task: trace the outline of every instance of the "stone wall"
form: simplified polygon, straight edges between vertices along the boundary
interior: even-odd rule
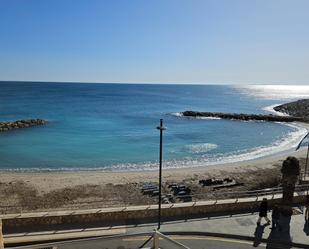
[[[117,225],[141,223],[149,221],[156,221],[158,213],[158,209],[157,205],[151,205],[149,206],[135,206],[123,208],[112,208],[89,210],[65,211],[42,213],[7,215],[2,215],[3,229],[4,233],[9,233],[22,230],[27,231],[27,227],[34,227],[56,225],[72,225],[98,223],[102,226],[108,226],[112,224]],[[179,218],[204,217],[215,215],[231,214],[239,212],[253,212],[257,211],[261,201],[257,201],[253,198],[249,198],[243,200],[239,199],[238,201],[232,200],[224,200],[216,202],[210,202],[182,203],[173,205],[169,204],[162,205],[162,220],[174,220]],[[295,196],[294,199],[295,204],[300,204],[305,203],[305,196]],[[273,199],[269,200],[269,205],[270,209],[275,203],[280,203],[282,199]]]

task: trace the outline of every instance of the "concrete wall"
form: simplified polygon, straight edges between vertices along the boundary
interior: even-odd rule
[[[29,213],[9,215],[4,215],[0,216],[3,223],[3,231],[5,234],[27,229],[27,227],[32,227],[31,228],[54,225],[62,226],[84,224],[98,223],[102,226],[107,226],[111,224],[118,224],[139,223],[147,221],[153,221],[157,219],[158,211],[158,205],[152,205],[150,206],[135,206],[124,208],[115,208],[69,211],[63,211],[44,213]],[[180,203],[172,205],[168,204],[162,205],[162,220],[171,220],[179,218],[201,217],[205,217],[213,215],[230,214],[245,211],[253,212],[257,210],[262,198],[257,201],[256,198],[244,198],[246,199],[232,200],[221,200],[217,202],[211,201],[207,201],[192,203]],[[295,196],[294,199],[295,204],[305,203],[305,196]],[[280,203],[281,199],[277,198],[272,199],[268,198],[270,207],[276,203]]]

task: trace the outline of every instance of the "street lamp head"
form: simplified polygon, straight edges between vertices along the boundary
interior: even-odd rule
[[[166,129],[163,125],[163,119],[160,119],[160,126],[157,127],[157,129],[161,131],[166,130]]]

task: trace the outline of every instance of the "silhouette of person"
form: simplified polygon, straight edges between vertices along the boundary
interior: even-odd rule
[[[263,217],[266,221],[267,222],[266,225],[269,225],[270,223],[270,221],[267,216],[268,207],[268,203],[266,198],[263,198],[263,199],[260,205],[259,210],[259,217],[257,223],[257,225],[260,225],[261,224],[261,220]]]
[[[278,228],[280,232],[281,228],[281,227],[279,223],[280,215],[280,213],[278,205],[275,205],[272,211],[272,228],[270,229],[276,229]]]

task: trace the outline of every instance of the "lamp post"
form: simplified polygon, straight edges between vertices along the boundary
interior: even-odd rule
[[[158,130],[160,130],[160,145],[159,162],[159,195],[158,212],[158,230],[160,229],[161,217],[161,199],[162,191],[161,193],[162,181],[162,160],[163,142],[163,132],[166,128],[163,125],[163,119],[160,119],[160,126],[157,127]]]

